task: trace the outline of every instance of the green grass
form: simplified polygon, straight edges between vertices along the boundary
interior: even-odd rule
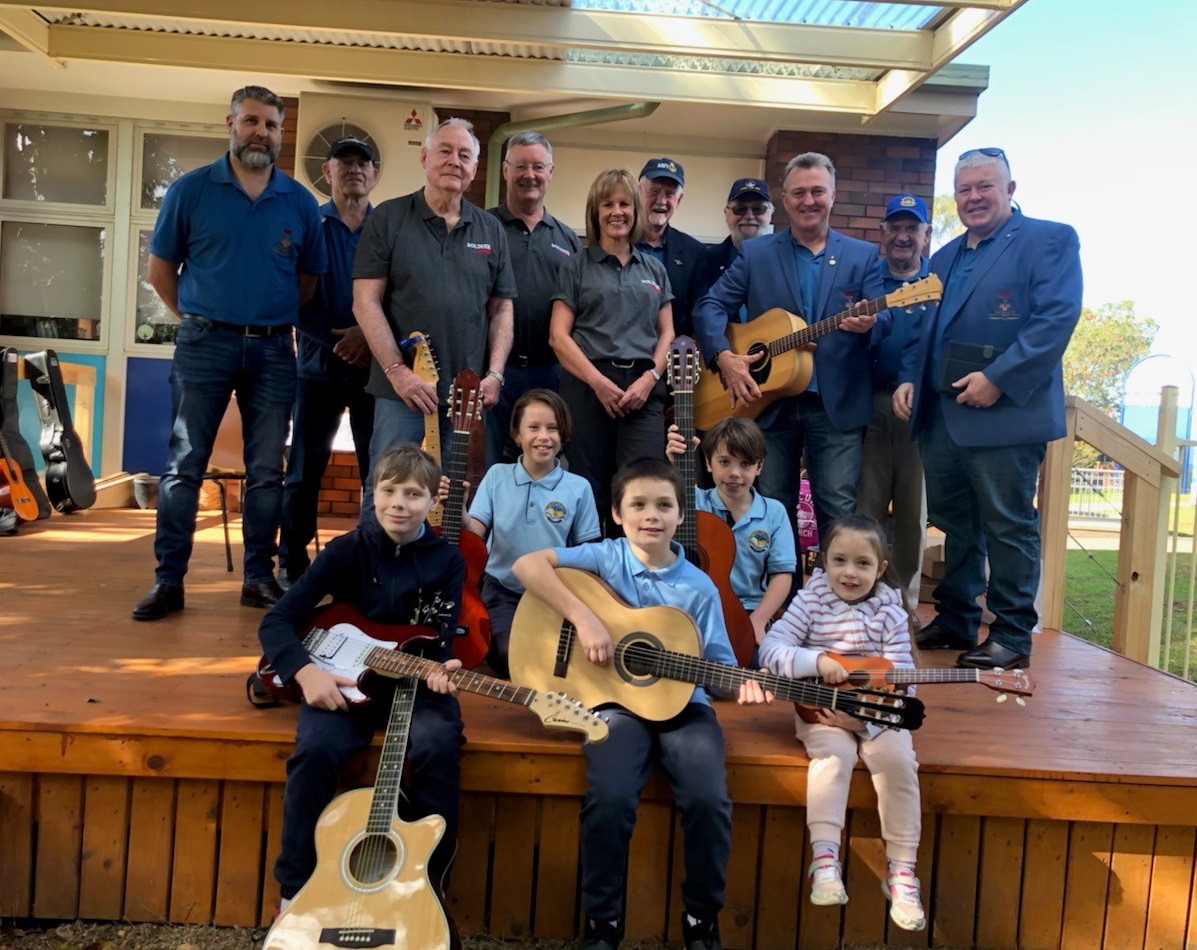
[[[1069,550],[1067,556],[1063,629],[1086,640],[1108,647],[1112,646],[1115,580],[1118,552]],[[1189,573],[1192,555],[1179,553],[1176,574],[1176,589],[1173,596],[1172,647],[1167,668],[1176,675],[1182,675],[1184,626],[1189,594]],[[1189,678],[1197,683],[1197,636],[1194,636],[1190,663]]]
[[[1086,499],[1089,509],[1097,508],[1102,510],[1108,518],[1119,519],[1122,515],[1122,491],[1106,493],[1103,497]],[[1179,535],[1192,538],[1197,517],[1197,507],[1187,498],[1182,498],[1178,519]],[[1069,499],[1070,509],[1074,510],[1080,506],[1082,499],[1080,493],[1072,493]],[[1169,506],[1168,527],[1171,532],[1174,513],[1174,508]]]

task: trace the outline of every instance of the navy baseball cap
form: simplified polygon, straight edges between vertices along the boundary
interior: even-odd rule
[[[886,206],[885,221],[898,214],[903,213],[912,215],[921,223],[925,224],[930,223],[930,216],[925,201],[920,197],[908,194],[893,197]]]
[[[654,180],[665,178],[673,181],[680,187],[684,187],[684,170],[680,163],[666,157],[649,159],[638,177]]]
[[[327,158],[331,159],[347,151],[358,151],[373,163],[376,159],[375,151],[371,145],[353,136],[348,136],[336,140],[329,148]]]
[[[741,178],[736,180],[732,186],[728,196],[729,203],[745,195],[756,195],[767,202],[771,201],[770,190],[763,180],[751,178]]]

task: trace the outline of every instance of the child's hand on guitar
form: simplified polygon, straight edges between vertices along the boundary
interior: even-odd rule
[[[765,689],[758,681],[749,679],[740,684],[737,702],[742,705],[761,704],[771,704],[774,700],[773,693]]]
[[[671,424],[667,434],[667,440],[666,451],[668,458],[672,461],[684,455],[686,451],[685,442],[676,424]],[[695,449],[699,448],[700,442],[698,436],[692,436],[692,444]]]
[[[429,675],[426,680],[429,689],[437,693],[453,695],[457,693],[457,688],[450,678],[451,674],[461,669],[462,665],[461,661],[457,659],[451,659],[445,662],[443,669]]]
[[[826,654],[820,654],[817,660],[817,670],[820,677],[824,682],[833,685],[846,681],[849,676],[847,669],[840,663]]]
[[[301,690],[305,702],[312,707],[330,711],[338,709],[347,710],[349,705],[338,687],[357,685],[354,680],[332,674],[321,669],[312,662],[299,670],[294,677]]]
[[[816,723],[824,725],[838,727],[854,733],[864,733],[866,724],[860,720],[841,711],[828,709],[819,709],[815,711]]]
[[[613,656],[614,648],[609,632],[593,613],[588,611],[586,616],[580,617],[580,622],[575,623],[578,641],[582,648],[587,659],[596,665],[605,666],[609,664]]]

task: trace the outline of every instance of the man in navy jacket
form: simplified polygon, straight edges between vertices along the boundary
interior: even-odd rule
[[[1032,504],[1047,443],[1066,434],[1061,360],[1081,311],[1082,280],[1077,233],[1067,225],[1027,218],[1011,204],[1015,188],[1007,158],[1000,148],[964,152],[955,169],[957,213],[968,231],[932,256],[931,268],[945,283],[941,306],[919,322],[905,352],[899,386],[892,397],[896,415],[911,419],[926,471],[929,519],[945,532],[945,576],[937,588],[938,616],[918,637],[921,649],[964,648],[957,664],[972,667],[1024,668],[1029,665],[1040,564],[1038,513]],[[994,615],[987,640],[977,647],[981,610],[975,599],[987,589],[987,606]]]

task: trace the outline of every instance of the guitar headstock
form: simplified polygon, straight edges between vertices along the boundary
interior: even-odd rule
[[[1028,671],[1016,669],[1005,670],[999,668],[990,670],[978,670],[978,682],[1003,694],[1013,694],[1017,696],[1028,696],[1033,694],[1035,685]],[[1001,696],[998,701],[1003,701]]]
[[[693,392],[696,387],[702,371],[700,354],[696,342],[688,336],[679,336],[674,339],[670,347],[667,369],[668,380],[672,393]]]
[[[467,368],[459,372],[454,379],[450,397],[450,418],[454,431],[460,433],[467,433],[473,430],[475,424],[481,420],[482,408],[481,379],[475,371]]]
[[[600,715],[585,707],[581,702],[562,693],[549,692],[545,693],[537,692],[532,701],[527,707],[535,713],[546,727],[567,729],[580,732],[592,743],[599,743],[607,738],[609,731],[608,721]]]
[[[902,693],[883,689],[857,688],[837,690],[836,708],[862,721],[913,731],[919,729],[925,717],[925,708],[920,700]]]
[[[440,375],[436,359],[432,349],[430,339],[427,334],[417,331],[410,334],[401,344],[402,351],[408,355],[411,368],[416,375],[423,381],[435,387],[439,381]]]
[[[935,274],[931,274],[915,282],[904,284],[891,293],[885,296],[886,306],[890,308],[904,308],[931,301],[938,301],[942,298],[943,287],[941,279]]]

